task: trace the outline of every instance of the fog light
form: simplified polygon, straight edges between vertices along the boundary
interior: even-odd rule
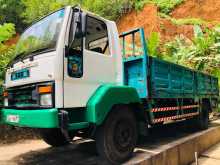
[[[4,106],[7,107],[8,105],[8,98],[4,98]]]
[[[41,95],[40,96],[40,105],[43,106],[52,106],[52,95],[50,94],[43,94]]]

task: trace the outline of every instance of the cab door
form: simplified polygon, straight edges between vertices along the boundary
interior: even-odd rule
[[[89,99],[97,89],[99,87],[104,84],[115,84],[117,80],[116,65],[116,60],[114,56],[112,56],[112,50],[111,39],[108,22],[104,20],[97,18],[93,16],[87,15],[86,17],[85,30],[85,34],[80,36],[80,29],[82,26],[79,22],[74,26],[76,26],[74,38],[72,43],[69,48],[68,54],[64,61],[64,108],[85,107]],[[74,32],[74,28],[69,28],[73,29]]]

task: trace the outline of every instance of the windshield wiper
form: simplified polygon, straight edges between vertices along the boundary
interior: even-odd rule
[[[23,62],[23,61],[26,57],[30,57],[35,54],[38,53],[43,52],[47,50],[52,50],[48,47],[43,47],[45,48],[40,48],[36,50],[32,51],[28,53],[30,55],[21,57],[21,61]]]
[[[38,53],[46,50],[50,50],[50,48],[48,47],[43,47],[45,48],[40,48],[36,50],[30,52],[30,54]]]
[[[20,53],[15,56],[15,58],[14,58],[8,63],[7,68],[14,64],[15,62],[16,61],[20,59],[20,60],[22,63],[24,59],[29,56],[28,54],[29,54],[31,55],[30,56],[36,53],[42,52],[48,50],[52,50],[48,47],[43,47],[45,48],[41,48],[30,52],[25,52],[25,51]]]
[[[9,64],[5,67],[7,68],[12,66],[10,65],[13,65],[15,61],[19,59],[20,58],[22,58],[25,54],[25,52],[22,52],[18,54],[8,63]]]

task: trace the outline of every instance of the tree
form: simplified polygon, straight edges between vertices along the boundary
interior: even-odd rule
[[[122,13],[121,13],[124,6],[129,6],[128,4],[132,5],[133,3],[133,1],[123,0],[112,0],[108,1],[104,0],[84,0],[82,6],[88,10],[97,14],[108,19],[115,20],[119,17]]]
[[[15,46],[13,45],[8,45],[4,43],[6,41],[12,37],[15,33],[15,28],[14,24],[11,24],[10,23],[6,24],[0,25],[0,83],[3,78],[4,74],[4,69],[5,71],[6,66],[10,60],[14,57],[14,50]]]
[[[62,7],[68,5],[73,5],[78,3],[80,1],[78,0],[43,0],[44,1],[36,0],[21,0],[23,5],[25,6],[25,9],[22,15],[27,23],[32,23],[32,22],[37,20],[46,15]]]
[[[8,23],[12,23],[16,25],[16,31],[18,32],[22,32],[24,29],[26,25],[23,21],[22,17],[21,16],[22,11],[23,13],[24,8],[23,3],[22,5],[21,0],[0,0],[0,24]]]
[[[42,1],[36,0],[21,0],[23,5],[25,6],[25,9],[22,15],[27,23],[31,23],[44,16],[58,9],[67,5],[74,5],[79,4],[84,8],[108,19],[116,20],[121,14],[121,11],[123,7],[123,5],[125,5],[128,3],[132,3],[132,1],[130,2],[127,0],[113,0],[109,1],[103,0],[56,0],[46,0]]]

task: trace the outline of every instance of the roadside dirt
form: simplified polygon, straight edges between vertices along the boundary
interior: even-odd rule
[[[39,137],[40,136],[36,134],[34,130],[26,128],[25,129],[23,128],[17,128],[9,126],[0,125],[0,145],[3,144],[8,144],[16,142],[21,140],[30,139],[38,139]]]

